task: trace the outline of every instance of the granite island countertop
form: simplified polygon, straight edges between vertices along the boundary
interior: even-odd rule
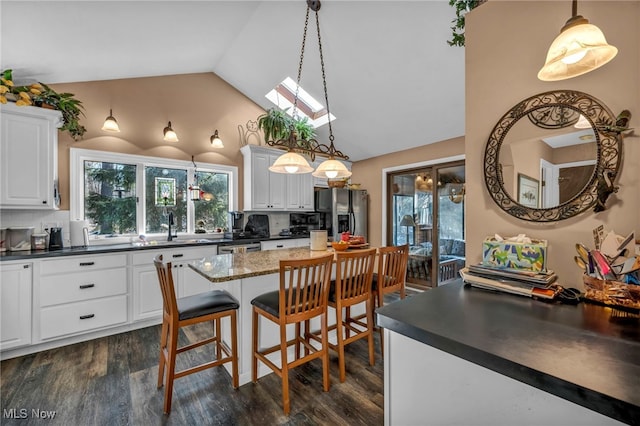
[[[334,253],[332,248],[322,251],[313,251],[306,247],[294,248],[231,254],[225,254],[210,256],[200,260],[189,263],[189,267],[212,282],[223,282],[245,278],[278,273],[280,260],[286,260],[315,258]]]
[[[459,283],[445,285],[382,307],[376,311],[377,323],[382,327],[560,397],[626,423],[640,425],[640,320],[637,315],[623,313],[598,305],[583,303],[576,306],[547,303],[529,298],[468,287]]]

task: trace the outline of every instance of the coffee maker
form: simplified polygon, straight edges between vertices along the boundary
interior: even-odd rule
[[[235,239],[242,238],[244,232],[243,227],[244,217],[244,213],[239,211],[229,211],[230,219],[231,230],[225,233],[225,238],[231,239]]]

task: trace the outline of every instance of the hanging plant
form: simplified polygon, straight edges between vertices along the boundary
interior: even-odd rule
[[[286,113],[287,109],[283,110],[275,107],[269,109],[262,115],[258,117],[258,128],[263,131],[265,141],[274,141],[288,138],[292,125],[299,139],[309,140],[315,136],[315,129],[309,122],[307,117],[295,120]]]
[[[478,6],[486,0],[449,0],[449,5],[454,7],[456,11],[456,19],[453,20],[454,26],[451,27],[452,31],[452,39],[446,42],[451,46],[465,47],[465,15]]]

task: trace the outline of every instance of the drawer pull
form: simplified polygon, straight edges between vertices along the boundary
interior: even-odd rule
[[[174,258],[180,258],[184,256],[183,254],[175,254],[171,256]]]
[[[78,318],[81,320],[89,319],[95,317],[95,314],[90,314],[86,315],[83,315]]]
[[[276,245],[277,248],[282,248],[285,246],[283,245]]]
[[[95,287],[95,284],[93,283],[89,284],[80,285],[79,288],[82,289],[86,289]]]
[[[92,261],[93,262],[80,262],[79,266],[92,266],[96,263]]]

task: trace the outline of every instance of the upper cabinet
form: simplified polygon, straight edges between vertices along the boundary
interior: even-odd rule
[[[57,186],[57,155],[58,129],[63,124],[61,112],[30,106],[18,107],[11,103],[0,105],[0,136],[0,209],[58,209],[59,197]]]
[[[287,211],[291,210],[308,211],[314,211],[313,192],[313,179],[311,174],[302,174],[288,175],[270,172],[269,168],[284,151],[276,149],[250,145],[246,145],[240,149],[244,157],[244,210],[262,210],[276,210]]]

